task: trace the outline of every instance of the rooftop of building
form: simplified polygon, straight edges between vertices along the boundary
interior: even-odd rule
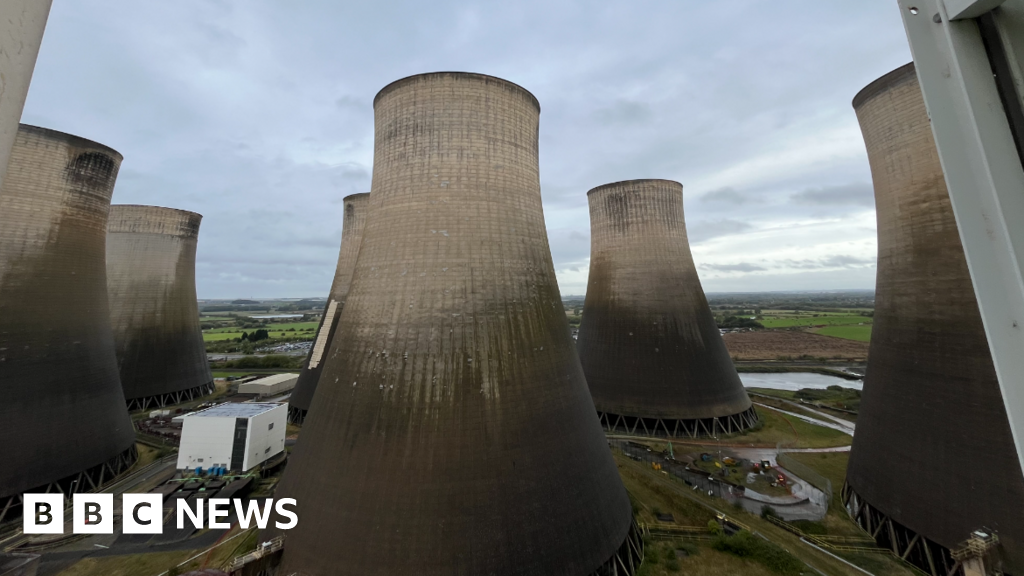
[[[294,373],[282,373],[280,374],[275,374],[253,380],[245,383],[248,386],[258,385],[263,386],[270,386],[298,378],[300,374]]]
[[[269,402],[267,403],[225,403],[193,413],[185,415],[186,418],[195,417],[218,417],[241,418],[250,418],[277,408],[285,408],[286,404]]]

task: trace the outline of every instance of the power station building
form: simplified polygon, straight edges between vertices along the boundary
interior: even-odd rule
[[[309,409],[323,369],[326,353],[331,350],[334,335],[338,325],[337,321],[347,297],[356,260],[359,253],[367,211],[369,207],[369,193],[360,193],[347,196],[343,199],[344,207],[342,239],[338,261],[328,300],[312,348],[289,401],[289,421],[301,425]]]
[[[200,325],[195,282],[195,263],[199,228],[202,216],[194,212],[153,206],[115,205],[110,208],[106,249],[107,281],[112,324],[121,383],[130,410],[145,409],[184,402],[212,393],[214,388]]]
[[[111,195],[122,158],[115,150],[83,138],[23,124],[18,131],[4,183],[0,190],[0,439],[0,521],[20,514],[21,493],[30,492],[63,492],[95,490],[128,468],[136,461],[135,435],[119,380],[107,299],[105,242]]]
[[[990,553],[1006,574],[1024,574],[1024,482],[933,136],[913,64],[895,70],[868,85],[853,100],[867,149],[874,183],[878,228],[878,261],[875,314],[868,364],[844,493],[847,509],[877,541],[932,575],[947,575],[965,556],[963,544],[977,530],[994,533],[999,542]]]
[[[758,417],[735,369],[710,310],[691,256],[684,219],[682,185],[668,180],[632,180],[599,186],[588,192],[591,222],[591,256],[588,286],[576,348],[601,422],[606,430],[660,437],[696,437],[738,432],[757,424]]]
[[[297,498],[298,526],[289,531],[280,570],[320,576],[347,574],[364,576],[478,574],[628,575],[639,565],[640,548],[629,502],[594,411],[560,299],[543,219],[538,168],[539,103],[527,90],[504,80],[479,74],[446,72],[407,77],[383,88],[375,98],[375,146],[371,205],[351,286],[304,430],[276,495]]]
[[[181,416],[182,431],[177,463],[178,470],[208,470],[220,468],[230,471],[245,472],[283,452],[285,447],[287,408],[284,403],[226,403]]]

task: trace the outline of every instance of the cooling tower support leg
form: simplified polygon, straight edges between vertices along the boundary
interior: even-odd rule
[[[612,557],[589,576],[633,576],[639,569],[644,557],[642,531],[634,519],[624,541],[617,552]]]
[[[137,445],[133,444],[128,449],[109,460],[79,473],[61,479],[46,485],[27,490],[28,493],[56,493],[71,494],[77,492],[81,493],[98,491],[110,483],[117,477],[130,469],[138,459]],[[0,498],[0,524],[21,516],[22,495],[20,493]]]
[[[1024,103],[1020,88],[1024,83],[1024,0],[898,0],[951,200],[1022,470],[1024,466],[1024,271],[1024,228],[1018,224],[1024,219],[1024,169]]]
[[[842,498],[847,511],[859,526],[874,538],[879,546],[890,549],[893,554],[915,566],[931,576],[947,576],[962,575],[960,562],[953,559],[951,551],[893,520],[886,514],[862,499],[849,484],[845,484],[842,490]]]
[[[289,406],[288,421],[293,424],[298,425],[302,425],[307,414],[307,410],[303,410],[295,407]]]
[[[598,411],[598,416],[603,428],[607,432],[644,436],[674,438],[689,438],[712,437],[718,434],[734,434],[749,429],[758,423],[759,418],[752,405],[748,410],[731,416],[695,419],[669,419],[628,416]]]
[[[141,398],[130,399],[127,401],[129,411],[145,410],[151,408],[159,408],[165,406],[174,405],[194,400],[213,393],[215,389],[213,382],[182,391]]]

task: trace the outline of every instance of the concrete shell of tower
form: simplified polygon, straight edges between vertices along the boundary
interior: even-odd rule
[[[331,287],[328,300],[312,346],[294,390],[289,399],[289,420],[299,425],[303,422],[311,404],[326,359],[326,355],[330,350],[338,324],[338,319],[345,303],[362,239],[363,230],[369,205],[369,193],[360,193],[347,196],[343,199],[344,209],[341,245],[335,275]]]
[[[350,292],[302,434],[277,495],[296,498],[300,522],[288,535],[281,570],[315,575],[486,574],[495,576],[536,574],[587,575],[616,562],[637,565],[630,504],[596,417],[562,307],[543,219],[538,170],[539,104],[527,90],[498,78],[468,73],[433,73],[406,78],[386,86],[375,98],[375,147],[371,203]]]
[[[0,439],[0,518],[11,498],[26,492],[91,488],[127,468],[135,460],[135,436],[119,380],[108,309],[105,258],[105,236],[111,196],[122,156],[108,147],[79,137],[23,124],[18,131],[4,184],[0,190]]]
[[[591,221],[591,256],[589,278],[577,348],[602,425],[607,429],[635,434],[677,437],[709,436],[718,432],[738,432],[757,423],[757,415],[741,383],[710,310],[691,256],[684,219],[682,185],[668,180],[632,180],[599,186],[588,192]]]
[[[866,145],[874,183],[878,226],[878,263],[875,314],[867,369],[844,496],[860,523],[873,531],[884,521],[878,537],[889,546],[894,538],[901,554],[915,533],[921,536],[907,558],[928,571],[929,559],[944,574],[953,565],[947,553],[981,527],[995,530],[1001,539],[1006,573],[1024,573],[1024,482],[935,144],[914,67],[911,63],[880,78],[861,91],[853,101]]]
[[[214,388],[200,325],[195,280],[195,262],[201,214],[165,207],[133,205],[112,205],[110,212],[106,243],[107,280],[111,318],[121,383],[130,409],[141,409],[179,403],[212,393]]]

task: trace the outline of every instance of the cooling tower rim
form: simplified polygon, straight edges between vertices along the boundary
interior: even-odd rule
[[[371,192],[362,192],[360,193],[356,193],[345,196],[342,200],[346,202],[358,199],[362,199],[369,196]]]
[[[198,229],[203,218],[202,214],[182,209],[152,205],[124,204],[111,204],[108,220],[108,233],[147,233],[189,237],[198,237]],[[163,223],[178,225],[177,231],[171,231],[163,227]]]
[[[541,108],[538,100],[530,91],[518,84],[498,77],[480,73],[456,71],[438,71],[412,75],[393,81],[382,88],[374,97],[373,104],[375,109],[380,98],[387,93],[403,85],[425,77],[450,75],[453,76],[488,81],[494,81],[511,87],[521,92],[530,98],[539,113]]]
[[[853,108],[857,109],[864,105],[869,100],[891,88],[905,81],[911,76],[916,78],[916,69],[913,61],[891,71],[878,78],[867,85],[856,94],[852,101]]]
[[[683,189],[683,185],[677,181],[665,179],[633,179],[604,184],[591,189],[587,193],[587,197],[596,192],[604,191],[608,189],[616,188],[628,185],[635,185],[645,183],[663,183],[676,186],[681,190]]]
[[[37,134],[52,140],[60,141],[72,146],[83,148],[96,148],[115,156],[119,161],[123,161],[123,155],[119,152],[108,146],[86,138],[48,128],[21,123],[18,130]]]

